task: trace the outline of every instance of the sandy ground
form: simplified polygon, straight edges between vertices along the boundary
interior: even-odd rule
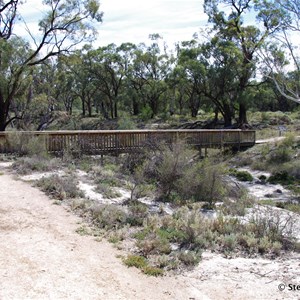
[[[300,256],[292,256],[288,258],[273,261],[261,259],[226,259],[219,255],[206,253],[198,267],[193,270],[180,275],[166,276],[158,278],[145,276],[138,269],[125,267],[118,256],[125,254],[103,241],[99,242],[90,236],[81,236],[75,232],[82,225],[82,220],[75,216],[64,207],[56,205],[41,192],[29,184],[13,178],[0,163],[0,277],[0,299],[163,299],[265,299],[300,299],[300,291],[290,291],[287,286],[284,292],[278,291],[278,284],[300,284]]]

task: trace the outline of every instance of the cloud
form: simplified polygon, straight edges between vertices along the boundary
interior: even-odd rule
[[[102,0],[101,4],[101,8],[104,12],[103,24],[99,26],[99,38],[98,43],[102,45],[113,43],[119,44],[123,42],[132,42],[134,43],[145,42],[150,34],[155,33],[161,34],[168,43],[173,43],[178,41],[191,39],[193,34],[206,24],[208,17],[204,14],[202,0],[155,0],[144,2],[133,0],[124,1],[122,0]]]
[[[198,32],[201,27],[206,26],[207,18],[203,10],[203,0],[154,0],[150,1],[130,0],[100,0],[100,9],[104,12],[103,23],[96,25],[99,33],[94,46],[103,46],[113,42],[118,45],[125,42],[131,42],[136,44],[148,41],[149,34],[157,33],[161,35],[168,44],[173,44],[180,41],[186,40],[190,40],[195,32]],[[38,34],[38,21],[44,16],[45,8],[41,0],[29,0],[19,7],[19,11],[30,29],[34,34]],[[17,34],[24,37],[27,36],[24,24],[19,23],[15,28]]]

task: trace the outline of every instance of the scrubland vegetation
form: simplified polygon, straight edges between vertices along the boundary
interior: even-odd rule
[[[182,144],[153,144],[147,151],[131,154],[123,154],[117,157],[109,156],[102,158],[96,156],[74,155],[68,150],[56,157],[50,156],[34,138],[22,143],[26,156],[20,156],[11,167],[19,174],[28,174],[32,172],[55,172],[39,180],[35,183],[58,204],[66,204],[89,224],[90,229],[80,228],[79,232],[106,238],[117,247],[126,250],[129,255],[123,258],[125,265],[138,267],[146,274],[158,276],[167,271],[177,272],[183,268],[190,268],[198,264],[204,251],[222,253],[227,257],[238,256],[255,257],[259,255],[272,258],[283,255],[289,251],[300,251],[299,241],[294,238],[296,219],[299,214],[299,189],[300,179],[298,167],[300,143],[293,133],[287,133],[285,138],[281,141],[269,144],[259,145],[239,153],[224,153],[217,149],[208,151],[208,157],[200,157],[199,152]],[[260,178],[263,183],[279,183],[291,190],[294,195],[294,200],[285,202],[269,199],[255,200],[238,182],[254,182],[250,172],[238,170],[240,166],[269,171],[271,175]],[[103,195],[104,199],[118,199],[120,188],[128,191],[128,197],[124,200],[113,203],[88,199],[78,187],[79,179],[78,170],[84,173],[87,180],[95,186],[95,191]],[[288,214],[283,222],[281,208]],[[63,175],[54,174],[59,170],[63,171]],[[17,148],[19,139],[15,139]]]
[[[111,44],[94,50],[90,43],[73,52],[69,51],[74,46],[93,41],[95,27],[89,22],[103,20],[98,1],[74,2],[71,8],[68,1],[61,0],[50,6],[39,26],[41,35],[37,37],[29,32],[35,43],[30,43],[14,33],[14,26],[19,18],[19,1],[1,2],[0,51],[0,131],[9,130],[8,142],[19,155],[11,167],[19,175],[35,172],[49,172],[35,184],[58,203],[68,205],[89,224],[90,228],[80,227],[78,233],[104,237],[130,254],[122,259],[126,265],[138,267],[146,274],[158,276],[166,271],[192,267],[199,262],[203,251],[214,251],[229,257],[236,255],[251,256],[263,255],[272,258],[290,251],[299,251],[299,243],[294,236],[296,220],[299,214],[300,174],[300,143],[297,137],[300,126],[299,117],[299,56],[288,32],[299,33],[298,0],[274,1],[204,1],[204,10],[209,20],[208,28],[188,41],[179,41],[174,50],[161,46],[162,38],[159,34],[150,34],[150,45],[125,43],[121,45]],[[132,129],[136,128],[252,128],[257,130],[257,140],[285,134],[285,139],[277,142],[259,145],[240,153],[224,152],[212,149],[204,159],[195,149],[189,149],[183,144],[152,144],[146,151],[105,158],[86,156],[77,149],[67,148],[56,157],[48,155],[43,139],[17,134],[19,130],[53,130]],[[269,173],[259,178],[260,184],[279,183],[291,191],[294,197],[291,201],[274,201],[267,199],[254,200],[239,182],[256,182],[249,170],[261,170]],[[93,191],[102,195],[103,201],[90,200],[79,187],[82,179],[93,185]],[[250,16],[255,17],[256,23],[248,25],[245,21]],[[286,216],[283,223],[280,215],[284,208]],[[247,166],[248,171],[238,169]],[[122,193],[126,189],[126,200]]]

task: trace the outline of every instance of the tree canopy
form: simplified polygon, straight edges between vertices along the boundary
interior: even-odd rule
[[[247,114],[248,110],[275,109],[289,109],[294,107],[286,101],[300,102],[299,98],[300,82],[299,55],[296,47],[293,43],[299,34],[299,0],[205,0],[203,8],[208,16],[209,24],[205,30],[190,40],[179,42],[174,49],[168,49],[159,33],[149,35],[149,43],[132,44],[126,43],[120,45],[112,44],[95,48],[89,43],[97,37],[93,24],[102,20],[99,3],[95,0],[44,0],[45,12],[39,23],[39,34],[30,33],[28,26],[29,40],[15,34],[14,25],[22,19],[18,12],[22,1],[0,1],[0,130],[5,130],[8,125],[15,126],[21,129],[45,129],[55,118],[57,113],[64,112],[69,116],[80,113],[84,117],[95,116],[106,119],[118,119],[122,113],[145,120],[160,116],[166,117],[174,114],[187,115],[196,118],[201,110],[211,112],[216,123],[220,117],[226,127],[238,126],[243,127],[248,121]]]
[[[68,53],[72,48],[80,43],[93,39],[95,36],[95,30],[91,23],[92,19],[100,22],[102,18],[102,14],[99,10],[100,6],[97,0],[87,0],[83,1],[75,0],[44,0],[43,3],[47,9],[43,18],[39,23],[39,34],[36,36],[29,32],[32,41],[24,41],[22,37],[17,35],[14,31],[14,25],[21,17],[18,10],[23,1],[15,0],[9,1],[0,1],[0,72],[1,76],[0,97],[0,130],[5,130],[6,126],[16,118],[21,118],[17,113],[11,115],[10,109],[14,104],[16,96],[25,80],[28,80],[28,76],[29,68],[42,63],[54,56],[64,53]],[[24,26],[29,30],[25,22]]]

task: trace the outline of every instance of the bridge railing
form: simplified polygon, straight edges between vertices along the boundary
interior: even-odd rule
[[[45,142],[46,148],[49,152],[60,152],[66,149],[73,151],[80,151],[87,153],[102,154],[116,152],[131,152],[148,146],[154,143],[162,143],[160,142],[173,143],[182,141],[190,145],[202,148],[209,148],[232,147],[236,148],[253,146],[255,143],[255,131],[251,130],[244,131],[240,130],[95,130],[91,131],[32,131],[10,132],[0,132],[0,152],[14,152],[14,147],[11,136],[15,136],[21,143],[33,137],[39,137]]]

